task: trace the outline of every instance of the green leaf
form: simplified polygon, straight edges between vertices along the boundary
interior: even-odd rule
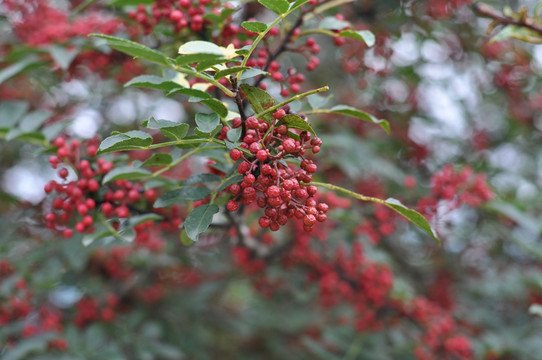
[[[28,111],[29,106],[28,102],[24,101],[4,101],[0,103],[0,128],[6,128],[8,129],[14,127],[22,116]]]
[[[150,5],[152,4],[154,0],[115,0],[111,2],[108,5],[117,7],[130,6],[139,5],[141,4],[146,5]]]
[[[218,115],[223,118],[227,117],[228,113],[228,110],[226,106],[220,101],[216,99],[212,98],[210,99],[201,100],[200,102]]]
[[[172,156],[166,153],[156,153],[151,156],[151,157],[144,161],[142,165],[140,166],[153,167],[160,166],[169,165],[173,160]]]
[[[182,182],[183,187],[184,186],[202,183],[206,183],[213,182],[221,181],[223,179],[219,176],[214,174],[208,173],[203,173],[199,174],[193,175],[188,178]]]
[[[54,61],[64,70],[68,69],[70,65],[77,55],[79,54],[80,50],[79,48],[75,48],[69,49],[63,46],[58,45],[54,45],[49,48],[49,52]]]
[[[45,137],[47,141],[50,141],[60,134],[68,125],[68,123],[62,122],[56,122],[51,124],[44,127],[41,131]]]
[[[254,21],[245,21],[241,23],[241,26],[245,29],[251,32],[257,33],[261,33],[265,31],[267,29],[267,25],[263,23]]]
[[[105,175],[102,181],[103,184],[116,180],[127,179],[127,180],[144,178],[150,176],[152,173],[147,170],[141,168],[137,168],[125,166],[123,167],[115,168],[109,172]]]
[[[290,128],[302,130],[307,131],[311,133],[316,136],[316,134],[308,122],[302,118],[297,115],[289,114],[291,115],[287,115],[280,119],[276,126],[280,126],[281,124],[285,124]]]
[[[307,97],[308,102],[312,109],[318,109],[325,105],[331,98],[332,96],[325,97],[318,94],[312,94]]]
[[[243,72],[239,80],[241,81],[245,80],[258,76],[263,75],[268,76],[266,75],[270,75],[270,73],[256,68],[251,68]]]
[[[232,14],[237,10],[234,8],[223,8],[220,14],[221,15],[218,15],[212,12],[209,12],[204,15],[203,16],[204,19],[209,21],[213,23],[214,24],[221,24]]]
[[[365,30],[356,31],[352,30],[344,30],[339,33],[339,36],[342,37],[350,38],[364,42],[368,47],[372,47],[375,43],[375,37],[373,33],[371,31]]]
[[[169,192],[163,195],[156,200],[153,206],[155,208],[161,208],[169,206],[179,202],[180,200],[197,201],[204,199],[211,194],[211,190],[205,186],[193,186],[189,187],[184,187]]]
[[[289,10],[290,6],[289,2],[286,0],[258,0],[258,2],[268,9],[280,15],[285,13]]]
[[[242,132],[242,128],[240,126],[239,128],[235,128],[228,130],[227,135],[228,140],[235,143],[236,142],[238,141],[240,137]]]
[[[216,65],[225,63],[229,61],[231,61],[230,60],[220,57],[216,57],[212,58],[200,61],[196,66],[196,70],[199,72],[209,69],[209,70],[213,70],[209,68],[211,68]]]
[[[329,110],[334,113],[345,115],[353,117],[380,125],[389,135],[390,133],[390,126],[388,121],[382,119],[378,119],[371,115],[365,112],[349,106],[345,105],[336,105]]]
[[[189,125],[184,123],[178,123],[173,121],[165,120],[157,120],[152,118],[147,121],[143,122],[143,126],[153,130],[160,130],[163,135],[167,137],[175,140],[179,140],[183,139],[186,135],[189,129]]]
[[[135,58],[140,58],[152,62],[164,65],[168,65],[170,59],[164,54],[156,50],[147,47],[141,44],[128,40],[121,38],[100,34],[90,34],[91,37],[95,37],[106,40],[108,45],[112,48],[134,57]]]
[[[236,50],[236,53],[239,55],[245,56],[245,55],[249,54],[251,47],[251,45],[246,45],[241,48]]]
[[[19,128],[14,128],[6,134],[6,140],[8,141],[16,139],[23,141],[34,142],[32,143],[42,144],[46,139],[42,132],[36,131],[30,131],[26,132]]]
[[[119,151],[140,149],[145,148],[152,144],[153,138],[148,134],[144,132],[135,130],[126,133],[118,134],[109,137],[103,140],[99,147],[98,152],[99,154],[104,153]]]
[[[44,110],[38,110],[28,114],[23,118],[19,124],[20,129],[25,132],[29,132],[37,130],[42,124],[50,118],[54,114],[50,111]]]
[[[216,80],[220,79],[229,75],[245,70],[250,69],[249,67],[243,66],[235,66],[222,70],[221,70],[215,73],[214,78]]]
[[[203,91],[197,89],[185,88],[176,88],[167,93],[167,96],[178,94],[180,94],[184,95],[201,99],[211,99],[212,97],[211,95]]]
[[[43,352],[47,350],[48,342],[53,339],[56,335],[52,332],[48,332],[30,338],[28,339],[24,339],[17,343],[17,345],[7,351],[3,353],[2,360],[19,360],[30,359],[32,354],[36,355]]]
[[[192,244],[193,242],[188,236],[185,229],[183,229],[180,234],[180,241],[183,245],[188,246]]]
[[[542,34],[534,30],[521,26],[507,25],[494,36],[491,38],[490,43],[502,41],[511,38],[531,43],[540,44],[542,43]]]
[[[384,204],[390,208],[394,210],[428,234],[437,242],[440,247],[441,243],[435,231],[430,225],[423,215],[416,211],[408,208],[399,201],[393,198],[386,199]]]
[[[242,175],[234,175],[226,180],[222,183],[220,185],[214,192],[218,193],[219,192],[220,192],[230,185],[240,183],[244,178],[244,176]]]
[[[35,56],[31,56],[17,62],[0,70],[0,84],[13,77],[25,71],[48,63],[44,61],[39,61]]]
[[[192,53],[188,54],[186,54],[178,56],[175,60],[177,65],[187,65],[197,63],[204,60],[209,60],[209,59],[222,57],[223,55],[222,53],[218,54]]]
[[[223,56],[224,54],[223,50],[217,45],[211,42],[199,40],[194,41],[190,41],[180,46],[178,53],[183,55],[190,54],[208,54],[212,55]],[[198,60],[200,61],[204,59]]]
[[[146,222],[151,221],[159,220],[163,218],[161,215],[154,213],[150,213],[148,214],[144,214],[140,215],[132,216],[129,218],[127,226],[129,227],[133,227]]]
[[[309,1],[310,0],[296,0],[296,1],[290,4],[290,11],[292,11],[296,9]]]
[[[182,86],[175,82],[168,79],[153,75],[141,75],[132,79],[123,85],[126,87],[137,87],[150,88],[160,90],[167,92],[171,92],[176,89]]]
[[[194,241],[198,240],[200,234],[206,231],[212,222],[213,217],[219,210],[218,206],[214,205],[205,204],[200,206],[196,208],[187,216],[186,220],[183,225],[189,238]]]
[[[327,30],[341,30],[345,28],[350,27],[350,23],[346,21],[337,19],[336,17],[332,16],[328,16],[323,19],[320,23],[320,27]]]
[[[220,120],[219,116],[215,113],[203,114],[205,113],[197,113],[195,117],[195,120],[198,128],[201,132],[205,133],[209,133],[217,127],[220,122]]]
[[[273,97],[263,90],[246,84],[243,84],[239,86],[247,98],[251,106],[256,113],[259,113],[275,105],[275,101]],[[263,116],[263,120],[270,124],[274,122],[274,117],[270,113]]]

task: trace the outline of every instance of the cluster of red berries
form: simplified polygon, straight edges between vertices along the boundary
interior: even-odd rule
[[[53,140],[53,145],[57,148],[56,155],[50,156],[49,162],[53,169],[58,169],[58,176],[64,180],[60,182],[53,180],[46,184],[44,189],[46,193],[57,192],[57,197],[52,200],[52,209],[45,216],[47,228],[62,231],[64,237],[69,238],[73,236],[73,229],[79,232],[92,232],[94,219],[90,214],[96,207],[96,200],[92,197],[100,189],[100,183],[93,177],[102,175],[110,171],[113,167],[113,163],[100,159],[97,163],[99,168],[93,169],[89,160],[96,156],[97,146],[93,141],[83,147],[79,141],[75,139],[68,143],[64,137],[58,137]],[[67,180],[70,172],[69,167],[78,171],[80,178],[72,181]],[[70,221],[74,213],[78,213],[80,217],[79,221],[72,226]]]
[[[108,218],[116,217],[121,218],[126,218],[130,216],[130,210],[129,206],[134,203],[144,200],[151,202],[156,199],[156,190],[152,189],[144,190],[142,185],[125,180],[115,180],[108,189],[106,194],[104,195],[103,200],[105,201],[102,205],[101,209],[104,215]],[[99,162],[102,159],[98,159]]]
[[[439,201],[444,200],[448,201],[451,209],[456,208],[463,204],[466,204],[473,207],[477,207],[492,199],[494,195],[493,191],[489,186],[486,180],[485,174],[475,174],[471,167],[466,166],[457,171],[452,164],[447,164],[438,172],[433,175],[431,179],[431,183],[432,195],[421,199],[418,203],[418,208],[426,215],[430,217],[434,215]]]
[[[222,5],[220,1],[208,0],[201,0],[197,1],[187,0],[155,0],[149,9],[143,5],[139,5],[137,10],[133,11],[128,14],[130,18],[138,22],[143,28],[145,33],[150,33],[157,24],[164,23],[173,25],[176,33],[186,28],[190,28],[193,32],[201,32],[209,21],[205,19],[205,15],[211,13],[219,16],[223,9],[233,8],[233,4],[229,3]]]
[[[318,189],[313,185],[303,185],[312,181],[312,174],[318,170],[316,164],[305,156],[307,149],[318,154],[322,143],[320,139],[312,136],[308,131],[302,131],[296,136],[285,123],[276,126],[289,110],[288,106],[276,111],[273,115],[276,122],[271,126],[262,119],[257,119],[251,116],[245,120],[246,134],[242,140],[240,147],[247,150],[244,154],[240,149],[234,149],[230,151],[230,158],[235,161],[242,159],[238,166],[238,173],[245,176],[240,184],[230,185],[227,190],[235,197],[227,204],[227,210],[236,211],[239,207],[239,202],[244,205],[249,205],[255,202],[260,208],[264,208],[264,215],[259,220],[259,225],[263,228],[269,228],[273,231],[277,231],[282,226],[286,224],[289,218],[294,218],[302,219],[306,231],[310,232],[316,223],[325,221],[327,217],[328,206],[324,203],[318,203],[315,197]],[[285,159],[301,159],[300,168],[295,169],[284,162]],[[239,125],[240,121],[234,121],[233,126]]]
[[[20,333],[14,333],[12,337],[8,338],[6,346],[15,346],[18,340],[33,337],[46,332],[58,332],[62,331],[61,316],[57,311],[45,306],[37,308],[32,304],[35,302],[34,293],[28,286],[24,279],[20,278],[15,281],[3,281],[15,275],[15,269],[9,261],[5,260],[0,260],[0,284],[4,289],[9,291],[10,295],[7,299],[0,298],[0,326],[6,327],[17,324],[17,327],[22,326]],[[49,341],[48,345],[50,349],[66,350],[69,345],[64,338],[55,338]]]
[[[95,321],[111,322],[115,319],[117,308],[119,304],[119,299],[116,294],[108,293],[101,303],[96,299],[87,297],[80,300],[76,305],[76,312],[74,322],[77,326],[82,327]]]
[[[103,249],[97,249],[91,256],[89,263],[89,267],[93,272],[105,275],[105,277],[115,279],[124,280],[132,278],[134,271],[128,262],[128,257],[133,253],[133,248],[126,246],[116,246],[106,251]]]
[[[419,360],[455,359],[462,360],[472,360],[474,356],[470,340],[464,335],[458,333],[458,324],[446,309],[442,308],[422,297],[418,297],[413,302],[410,308],[406,307],[407,314],[425,328],[425,334],[421,338],[419,344],[414,351],[415,356]]]
[[[57,148],[56,155],[50,156],[49,162],[53,169],[58,169],[58,174],[62,181],[58,182],[53,180],[45,185],[45,192],[58,194],[52,201],[52,209],[45,214],[46,226],[50,229],[60,230],[65,238],[73,237],[74,230],[81,233],[93,233],[94,216],[95,210],[101,203],[101,209],[105,217],[109,218],[114,217],[125,218],[130,216],[129,205],[141,200],[152,201],[156,200],[156,191],[152,189],[144,191],[142,185],[123,180],[114,181],[103,196],[98,193],[101,188],[99,181],[101,177],[113,169],[114,164],[103,158],[96,158],[97,146],[96,141],[92,140],[83,146],[78,140],[67,141],[64,137],[58,137],[53,140],[53,145]],[[68,181],[70,173],[69,168],[75,171],[78,178],[76,180]],[[77,217],[77,221],[73,223],[73,217]]]
[[[67,44],[73,37],[82,37],[94,32],[99,32],[105,34],[112,34],[118,31],[123,27],[123,23],[120,19],[113,17],[108,17],[102,13],[92,12],[83,16],[79,16],[74,20],[70,19],[70,15],[69,11],[54,7],[49,0],[4,0],[3,4],[6,8],[8,13],[13,16],[13,29],[18,38],[26,44],[33,46],[40,46],[58,43]]]

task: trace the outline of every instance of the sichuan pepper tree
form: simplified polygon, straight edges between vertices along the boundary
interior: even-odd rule
[[[0,320],[3,358],[84,359],[345,358],[349,359],[406,358],[426,359],[525,358],[536,349],[536,326],[526,329],[527,309],[516,304],[538,303],[536,257],[525,242],[508,249],[494,233],[511,235],[534,228],[526,213],[536,213],[536,207],[520,212],[500,179],[507,174],[495,163],[500,145],[528,146],[532,138],[510,139],[503,130],[473,116],[464,133],[456,134],[422,95],[438,95],[437,78],[423,68],[427,61],[451,63],[458,75],[464,67],[495,78],[496,91],[482,91],[488,114],[497,117],[504,113],[494,109],[509,103],[510,123],[521,134],[530,132],[528,112],[537,110],[535,100],[527,107],[523,84],[529,73],[528,51],[510,44],[483,44],[474,17],[462,1],[417,3],[277,0],[242,3],[219,1],[84,1],[60,4],[41,0],[5,0],[2,6],[10,35],[2,46],[5,62],[0,72],[1,114],[5,169],[11,169],[26,156],[36,157],[50,180],[43,184],[47,196],[30,206],[4,194],[2,256],[0,260]],[[517,291],[511,294],[490,288],[500,267],[507,289],[514,283]],[[513,334],[529,342],[525,347],[499,341]],[[442,249],[429,239],[439,240],[429,224],[436,225],[444,241]],[[413,56],[416,42],[423,42],[423,59]],[[490,176],[502,194],[498,200],[486,179]],[[513,263],[527,274],[518,283]],[[449,129],[437,132],[426,118]],[[16,187],[19,179],[12,176],[6,187]],[[485,67],[480,51],[493,63]],[[479,267],[480,258],[489,263],[486,270]],[[157,104],[153,116],[146,114],[153,103]],[[94,129],[89,136],[80,127]],[[412,206],[411,210],[390,195]]]

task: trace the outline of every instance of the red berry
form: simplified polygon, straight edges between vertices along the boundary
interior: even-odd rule
[[[283,77],[282,73],[278,72],[276,72],[272,74],[272,76],[273,80],[277,81],[277,82],[282,80],[283,78]]]
[[[277,186],[273,185],[268,188],[267,189],[266,193],[268,197],[272,198],[279,197],[280,195],[280,188]]]
[[[125,218],[129,216],[129,209],[125,206],[121,206],[116,209],[116,213],[119,218]]]
[[[77,206],[77,210],[79,214],[84,215],[88,213],[88,206],[87,208],[86,204],[80,204]]]
[[[270,226],[271,222],[271,220],[267,217],[260,217],[259,221],[259,225],[263,228],[266,228]]]
[[[242,125],[242,121],[240,117],[237,117],[232,120],[232,124],[233,128],[238,128]]]
[[[65,168],[63,168],[58,171],[59,176],[64,179],[67,178],[68,174],[68,170]]]
[[[289,138],[285,140],[284,140],[282,145],[285,152],[287,153],[291,153],[295,151],[296,151],[296,143],[294,139]]]
[[[245,174],[250,170],[251,164],[245,161],[238,165],[238,172],[241,174]]]
[[[276,111],[273,115],[274,118],[276,119],[280,119],[286,115],[286,111],[284,109],[280,109]]]
[[[316,221],[316,217],[313,215],[309,215],[311,214],[307,215],[303,218],[303,222],[305,226],[309,227],[314,225]]]
[[[56,220],[56,216],[55,213],[51,212],[50,212],[46,214],[45,218],[47,222],[54,222]]]
[[[317,187],[313,185],[311,185],[307,187],[307,191],[310,196],[314,196],[315,195],[317,191]]]
[[[328,210],[328,205],[325,203],[319,203],[316,208],[318,209],[316,210],[326,213]]]
[[[172,11],[171,10],[170,16],[169,14],[170,19],[177,22],[183,18],[183,13],[180,11],[176,9]]]
[[[257,129],[259,126],[259,121],[255,118],[251,116],[252,117],[247,118],[246,122],[245,123],[247,128],[250,129]]]
[[[82,222],[85,226],[86,227],[91,226],[93,222],[93,218],[89,215],[85,215],[83,218]]]
[[[232,212],[234,212],[238,210],[239,209],[239,205],[236,201],[232,200],[230,200],[227,205],[227,209]]]
[[[259,161],[264,162],[267,158],[268,156],[267,151],[262,149],[263,150],[259,150],[256,154],[256,157]]]
[[[75,226],[75,230],[81,233],[84,232],[85,228],[85,226],[82,222],[78,222]]]

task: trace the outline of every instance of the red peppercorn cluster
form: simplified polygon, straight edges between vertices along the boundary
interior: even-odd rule
[[[89,264],[91,270],[97,273],[103,274],[106,278],[110,278],[122,280],[130,279],[133,275],[134,271],[128,263],[128,256],[133,253],[133,248],[128,246],[115,246],[108,251],[101,249],[97,249],[91,256]]]
[[[0,295],[0,327],[4,328],[13,327],[20,330],[13,332],[7,341],[7,345],[12,346],[16,346],[18,341],[40,335],[44,333],[59,332],[63,331],[62,318],[60,313],[47,305],[36,307],[36,300],[34,296],[34,292],[23,278],[13,278],[18,276],[15,271],[15,269],[9,261],[5,260],[0,260],[0,285],[9,296]],[[49,341],[48,346],[52,349],[65,350],[68,346],[67,341],[59,337]]]
[[[172,24],[176,33],[186,28],[188,28],[195,32],[199,32],[203,30],[206,25],[210,24],[204,15],[209,14],[220,15],[224,8],[233,8],[233,5],[228,3],[223,4],[219,1],[211,0],[201,0],[197,1],[187,0],[156,0],[149,8],[143,5],[139,5],[137,10],[133,11],[128,14],[130,18],[138,22],[143,28],[145,33],[149,34],[157,24]]]
[[[53,180],[46,184],[44,189],[46,193],[56,192],[57,196],[52,200],[52,209],[45,214],[46,226],[50,229],[60,230],[65,238],[70,238],[73,234],[73,229],[79,232],[92,232],[94,219],[91,214],[96,206],[95,194],[100,188],[99,182],[96,178],[110,171],[114,164],[99,158],[96,168],[92,168],[90,160],[96,155],[97,146],[93,140],[83,147],[78,140],[67,141],[62,137],[57,137],[52,144],[57,148],[56,155],[50,156],[49,162],[53,169],[58,169],[58,174],[62,181],[58,182]],[[68,181],[69,169],[76,170],[80,177],[76,180]],[[79,220],[74,224],[70,221],[74,214],[78,214]]]
[[[116,317],[116,313],[119,302],[119,298],[114,293],[108,293],[102,301],[98,299],[87,297],[80,300],[76,305],[76,312],[74,322],[77,326],[82,327],[88,324],[96,321],[109,322],[113,321]]]
[[[118,18],[109,16],[103,13],[94,11],[82,16],[78,16],[74,19],[70,19],[70,11],[54,7],[49,0],[4,0],[3,4],[8,12],[13,18],[12,24],[13,30],[19,39],[24,43],[33,46],[40,46],[58,43],[65,44],[75,37],[84,37],[91,33],[98,32],[111,35],[123,28],[123,21]]]
[[[232,149],[229,156],[235,161],[242,160],[237,167],[239,174],[244,175],[243,181],[239,184],[230,185],[227,189],[234,197],[227,205],[228,211],[237,211],[239,207],[239,202],[244,205],[249,205],[255,202],[260,208],[264,208],[264,215],[259,220],[259,225],[263,228],[269,228],[274,232],[287,223],[289,218],[294,218],[302,219],[305,231],[310,232],[316,223],[325,221],[327,217],[328,206],[324,203],[318,203],[315,197],[317,190],[316,186],[302,184],[312,182],[312,174],[318,170],[316,164],[305,157],[307,149],[318,154],[322,143],[320,139],[312,136],[308,131],[301,131],[298,135],[294,135],[285,124],[271,126],[262,119],[257,119],[251,116],[245,120],[246,134],[240,147],[247,150],[244,154],[240,149]],[[295,169],[284,162],[285,159],[301,159],[300,168]],[[286,115],[289,108],[277,110],[273,115],[275,120],[279,120]],[[240,122],[234,121],[234,128]]]
[[[121,218],[126,218],[130,216],[130,211],[129,207],[133,204],[142,201],[154,201],[156,198],[156,192],[154,189],[144,190],[142,185],[125,180],[115,180],[112,184],[103,198],[104,202],[102,205],[101,209],[104,215],[108,218],[116,217]],[[98,159],[99,162],[102,159]]]
[[[62,180],[58,182],[53,180],[46,184],[45,193],[55,193],[56,197],[52,201],[52,209],[45,214],[46,226],[50,229],[60,230],[65,238],[73,237],[74,230],[80,233],[90,233],[94,231],[95,210],[101,203],[101,210],[105,217],[110,218],[114,217],[125,218],[130,216],[129,206],[140,201],[155,201],[157,192],[153,189],[144,191],[142,185],[123,180],[114,181],[103,196],[99,194],[101,177],[113,169],[114,164],[103,158],[96,158],[97,146],[96,141],[90,141],[83,146],[78,140],[67,141],[64,137],[57,137],[52,143],[57,148],[56,155],[50,156],[49,162],[53,169],[58,169],[58,175]],[[76,180],[68,181],[70,172],[68,169],[75,171]]]
[[[414,354],[418,360],[423,360],[451,359],[466,360],[470,360],[474,358],[471,342],[466,336],[458,333],[458,325],[447,309],[442,308],[422,297],[417,297],[410,306],[405,306],[407,312],[414,320],[423,325],[425,329],[425,333],[414,350]]]
[[[494,195],[493,190],[489,187],[484,174],[475,174],[471,167],[466,166],[457,171],[452,164],[447,164],[438,172],[433,175],[431,179],[431,184],[432,194],[421,199],[418,203],[418,207],[425,216],[432,217],[435,213],[439,202],[443,200],[448,202],[449,209],[456,209],[464,203],[475,208],[492,199]]]

